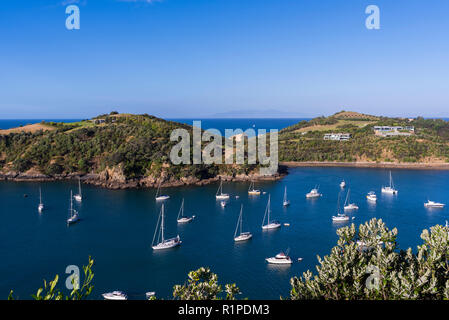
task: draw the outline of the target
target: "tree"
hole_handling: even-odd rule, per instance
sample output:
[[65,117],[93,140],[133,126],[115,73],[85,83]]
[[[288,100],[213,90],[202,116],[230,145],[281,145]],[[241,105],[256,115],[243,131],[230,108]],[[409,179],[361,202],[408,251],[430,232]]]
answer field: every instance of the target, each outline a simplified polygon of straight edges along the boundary
[[322,259],[318,257],[317,275],[313,275],[311,271],[306,271],[301,278],[295,277],[291,279],[290,299],[326,299],[333,300],[350,299],[380,299],[385,300],[408,299],[449,299],[449,268],[448,264],[449,250],[449,228],[438,225],[422,232],[421,237],[424,242],[418,249],[415,255],[411,248],[399,251],[395,250],[397,246],[396,240],[397,230],[388,230],[382,220],[373,219],[359,227],[358,233],[353,223],[350,227],[345,227],[338,230],[339,239],[337,245],[332,249],[330,254]]
[[[82,286],[79,286],[79,279],[73,276],[72,281],[73,289],[69,295],[65,296],[61,291],[56,288],[60,276],[56,275],[53,281],[48,282],[44,279],[44,286],[38,289],[36,294],[33,294],[32,297],[35,300],[83,300],[87,298],[91,293],[93,289],[92,281],[94,276],[92,271],[92,267],[95,261],[89,257],[87,266],[83,266],[84,278]],[[13,290],[11,290],[7,300],[14,300]]]
[[218,276],[210,271],[210,269],[202,267],[195,271],[191,271],[188,275],[189,278],[186,284],[182,285],[175,285],[174,288],[173,295],[174,299],[185,300],[220,300],[224,294],[226,300],[235,300],[235,296],[240,293],[239,288],[234,284],[226,284],[223,292],[222,286],[218,284]]

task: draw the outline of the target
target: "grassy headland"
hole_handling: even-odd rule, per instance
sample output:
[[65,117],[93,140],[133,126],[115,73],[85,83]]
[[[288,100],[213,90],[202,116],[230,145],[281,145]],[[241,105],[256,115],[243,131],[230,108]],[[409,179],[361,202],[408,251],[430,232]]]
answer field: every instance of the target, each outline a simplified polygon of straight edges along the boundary
[[[307,121],[302,121],[280,131],[279,140],[279,157],[281,162],[290,166],[299,165],[308,165],[312,166],[323,165],[343,165],[396,167],[449,168],[449,122],[438,119],[425,119],[421,117],[412,119],[379,117],[352,112],[343,111],[328,117],[320,117]],[[411,135],[407,136],[402,135],[387,137],[375,135],[374,126],[413,126],[415,130]],[[352,137],[347,141],[324,140],[324,133],[349,133]]]

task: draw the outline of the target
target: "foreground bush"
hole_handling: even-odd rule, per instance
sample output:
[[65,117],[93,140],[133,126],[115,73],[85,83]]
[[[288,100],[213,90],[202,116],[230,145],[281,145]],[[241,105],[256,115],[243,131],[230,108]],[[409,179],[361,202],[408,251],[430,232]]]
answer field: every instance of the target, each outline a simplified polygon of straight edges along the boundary
[[345,227],[338,230],[339,239],[337,245],[332,249],[330,254],[322,259],[318,257],[317,275],[313,275],[311,271],[307,271],[299,278],[295,277],[291,279],[290,299],[327,299],[331,300],[352,299],[380,299],[384,300],[405,299],[449,299],[449,269],[448,265],[449,243],[448,228],[437,225],[422,232],[421,237],[424,243],[418,247],[415,255],[411,249],[397,251],[397,229],[389,230],[381,220],[373,219],[359,227],[358,233],[353,223],[350,227]]

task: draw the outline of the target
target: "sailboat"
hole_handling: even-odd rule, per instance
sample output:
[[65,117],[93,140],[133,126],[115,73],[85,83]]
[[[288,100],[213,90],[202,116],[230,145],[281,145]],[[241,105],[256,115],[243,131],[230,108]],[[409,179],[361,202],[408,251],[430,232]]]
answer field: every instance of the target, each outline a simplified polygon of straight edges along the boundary
[[386,193],[395,195],[396,194],[398,193],[398,190],[395,189],[394,185],[391,170],[390,173],[390,185],[386,187],[382,187],[382,193]]
[[82,197],[81,186],[80,177],[79,180],[79,190],[78,195],[77,193],[74,197],[76,201],[80,202],[82,201]]
[[350,189],[348,189],[347,196],[344,205],[344,210],[357,210],[360,208],[354,203],[350,203]]
[[[282,226],[281,225],[278,221],[270,221],[271,208],[270,203],[271,205],[271,195],[269,195],[269,196],[266,208],[262,225],[262,229],[265,230],[276,229]],[[267,216],[267,224],[265,224],[265,219]]]
[[248,191],[248,194],[251,195],[260,195],[261,193],[261,191],[257,189],[255,189],[254,181],[251,181]]
[[[155,250],[160,250],[172,248],[179,246],[182,242],[178,234],[176,238],[165,239],[164,230],[164,204],[162,204],[161,211],[161,212],[158,219],[152,243],[152,249]],[[157,243],[154,242],[157,241]]]
[[[248,240],[252,238],[252,234],[249,232],[242,232],[243,218],[242,219],[243,211],[243,205],[242,203],[240,213],[234,235],[234,240],[235,242],[239,242]],[[238,230],[240,232],[238,236],[237,235]]]
[[192,221],[195,217],[195,216],[190,217],[186,216],[184,216],[184,198],[183,198],[181,206],[178,214],[177,221],[179,223],[187,223]]
[[220,184],[216,194],[216,199],[219,200],[226,200],[230,198],[229,194],[223,193],[222,181],[220,181]]
[[38,210],[40,214],[43,211],[44,207],[44,205],[42,201],[42,197],[41,188],[39,188],[40,200],[38,207]]
[[69,213],[69,217],[67,220],[67,224],[69,225],[75,223],[79,220],[79,216],[77,211],[73,209],[73,194],[71,190],[70,197],[70,204]]
[[155,197],[156,201],[162,201],[166,200],[170,198],[170,196],[166,195],[160,195],[161,181],[158,186],[157,192]]
[[283,202],[283,206],[288,206],[290,205],[290,201],[287,198],[287,188],[285,185],[284,195]]
[[341,191],[338,196],[337,209],[337,216],[333,216],[332,219],[332,221],[337,222],[344,222],[349,221],[349,216],[343,213],[341,213],[340,203],[340,199]]

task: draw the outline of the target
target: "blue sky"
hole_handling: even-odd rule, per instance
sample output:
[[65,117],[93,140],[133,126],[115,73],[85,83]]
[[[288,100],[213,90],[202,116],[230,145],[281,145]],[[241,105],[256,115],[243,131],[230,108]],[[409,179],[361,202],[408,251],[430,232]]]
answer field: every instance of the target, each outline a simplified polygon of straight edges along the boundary
[[[31,1],[1,0],[0,6],[0,118],[85,118],[117,109],[121,112],[148,113],[163,117],[307,117],[332,114],[343,109],[395,116],[449,116],[449,1],[445,0],[238,0],[162,0],[158,1],[120,0],[35,0]],[[76,2],[81,12],[81,29],[69,31],[65,27],[65,4]],[[379,5],[381,15],[381,30],[365,29],[365,7],[371,4]]]

